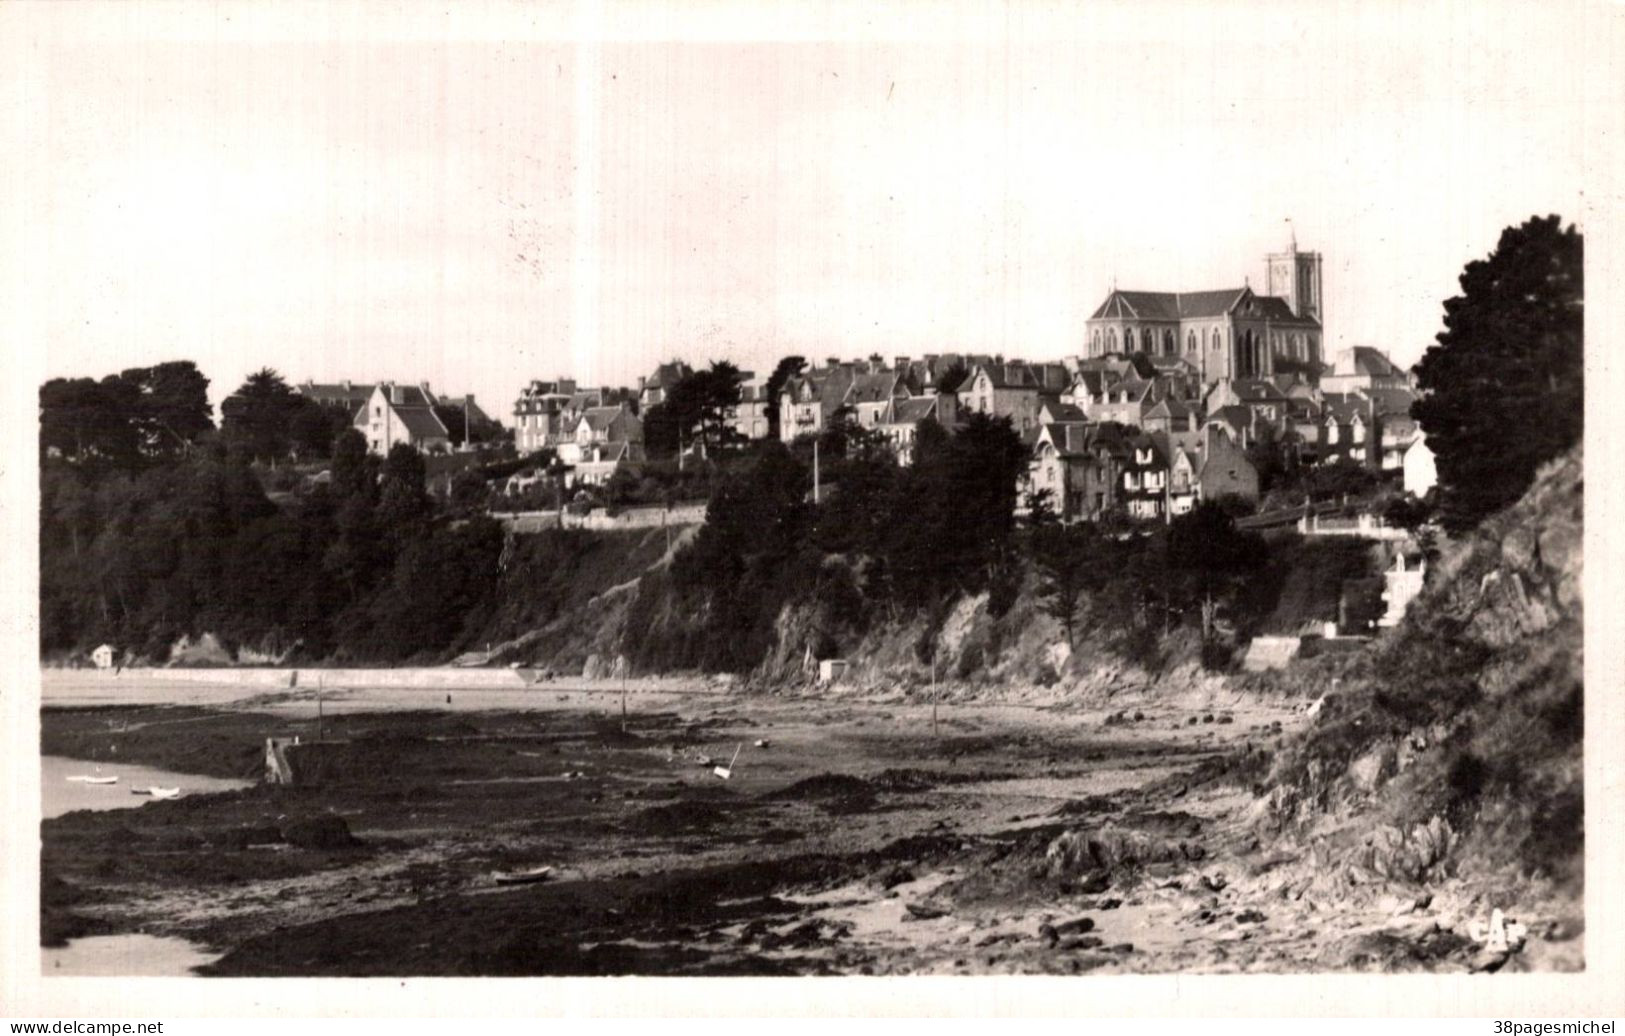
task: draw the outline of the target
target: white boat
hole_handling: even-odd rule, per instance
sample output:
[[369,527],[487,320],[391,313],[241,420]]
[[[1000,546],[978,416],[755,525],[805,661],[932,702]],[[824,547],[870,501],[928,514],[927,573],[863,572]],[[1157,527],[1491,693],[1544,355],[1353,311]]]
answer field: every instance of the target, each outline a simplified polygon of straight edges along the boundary
[[66,780],[99,785],[105,785],[117,783],[119,777],[115,776],[98,776],[77,775],[69,776]]
[[545,880],[551,875],[553,867],[544,865],[523,870],[515,871],[502,871],[494,872],[492,876],[494,881],[499,884],[520,884],[538,882]]
[[148,795],[155,799],[171,799],[178,798],[180,793],[179,787],[169,788],[163,788],[156,786],[150,786],[145,788],[131,787],[131,794]]

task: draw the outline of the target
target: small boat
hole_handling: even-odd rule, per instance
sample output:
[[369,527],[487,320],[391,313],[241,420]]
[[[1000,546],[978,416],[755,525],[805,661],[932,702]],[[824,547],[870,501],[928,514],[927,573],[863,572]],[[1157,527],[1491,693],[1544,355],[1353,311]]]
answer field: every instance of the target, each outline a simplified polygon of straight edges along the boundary
[[180,791],[179,787],[169,788],[163,788],[156,786],[150,786],[145,788],[138,788],[132,787],[131,794],[148,795],[155,799],[174,799],[179,797]]
[[494,872],[492,876],[494,881],[498,884],[523,884],[544,881],[551,875],[553,867],[544,865],[523,870]]
[[115,776],[99,776],[77,775],[68,777],[67,780],[72,781],[100,785],[105,785],[117,783],[119,777]]

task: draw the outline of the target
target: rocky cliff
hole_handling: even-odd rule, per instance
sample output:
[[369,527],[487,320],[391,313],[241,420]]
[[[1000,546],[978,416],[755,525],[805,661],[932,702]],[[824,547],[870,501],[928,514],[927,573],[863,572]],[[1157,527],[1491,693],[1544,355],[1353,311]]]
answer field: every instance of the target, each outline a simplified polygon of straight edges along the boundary
[[1255,819],[1269,836],[1310,850],[1294,895],[1329,898],[1395,895],[1406,902],[1443,897],[1434,908],[1476,914],[1496,907],[1553,925],[1574,925],[1583,914],[1583,651],[1582,602],[1583,462],[1577,450],[1543,468],[1523,499],[1445,551],[1401,626],[1371,650],[1312,676],[1327,690],[1302,741],[1280,754],[1260,790]]

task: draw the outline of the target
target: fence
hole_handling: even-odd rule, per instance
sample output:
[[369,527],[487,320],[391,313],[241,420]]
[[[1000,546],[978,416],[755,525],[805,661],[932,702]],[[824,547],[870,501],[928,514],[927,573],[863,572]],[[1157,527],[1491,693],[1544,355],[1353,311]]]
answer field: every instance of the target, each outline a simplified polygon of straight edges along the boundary
[[1353,517],[1325,517],[1317,515],[1310,515],[1300,518],[1297,524],[1298,531],[1306,536],[1350,536],[1382,540],[1404,540],[1409,536],[1404,530],[1388,526],[1379,517],[1369,514],[1361,514]]
[[701,524],[705,521],[706,504],[691,504],[668,508],[660,507],[631,508],[612,515],[603,509],[596,509],[586,514],[573,514],[566,510],[561,519],[558,510],[509,513],[497,513],[492,515],[507,528],[517,533],[532,533],[552,528],[583,529],[591,531],[612,531]]

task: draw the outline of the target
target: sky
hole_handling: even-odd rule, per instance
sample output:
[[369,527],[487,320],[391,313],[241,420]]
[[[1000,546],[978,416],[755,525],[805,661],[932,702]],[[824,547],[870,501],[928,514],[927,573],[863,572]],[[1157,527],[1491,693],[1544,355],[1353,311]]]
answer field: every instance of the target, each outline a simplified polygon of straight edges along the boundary
[[22,147],[0,260],[21,304],[8,313],[8,339],[34,351],[40,376],[95,375],[180,357],[199,362],[216,402],[262,365],[296,381],[426,381],[506,419],[521,385],[536,377],[624,386],[665,359],[725,360],[766,373],[780,355],[855,357],[969,350],[1051,361],[1081,352],[1085,320],[1110,289],[1195,290],[1263,284],[1265,255],[1288,242],[1323,253],[1328,347],[1373,344],[1409,365],[1431,341],[1464,262],[1490,253],[1503,226],[1554,211],[1585,228],[1597,201],[1598,113],[1617,106],[1618,79],[1588,73],[1618,46],[1619,9],[1500,3],[1199,3],[791,5],[656,4],[454,5],[150,4],[7,5],[25,40],[4,111]]

